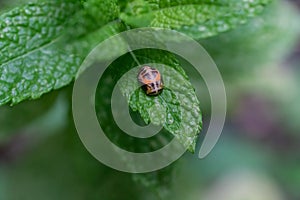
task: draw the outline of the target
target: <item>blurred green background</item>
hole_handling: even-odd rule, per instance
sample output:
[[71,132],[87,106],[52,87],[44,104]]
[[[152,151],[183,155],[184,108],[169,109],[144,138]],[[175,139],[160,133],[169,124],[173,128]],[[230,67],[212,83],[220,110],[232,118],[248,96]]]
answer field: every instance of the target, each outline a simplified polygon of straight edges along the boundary
[[[300,200],[300,92],[300,11],[299,13],[300,1],[281,1],[274,3],[266,9],[262,15],[253,19],[248,23],[234,30],[198,42],[204,46],[216,63],[223,76],[227,92],[228,104],[228,112],[225,127],[219,142],[209,156],[202,160],[195,155],[188,153],[171,166],[158,172],[150,173],[151,179],[146,179],[126,173],[116,171],[101,164],[89,154],[81,142],[74,127],[71,115],[71,102],[72,86],[45,95],[39,100],[27,101],[13,107],[7,106],[0,107],[0,200],[25,200],[30,199],[49,200],[58,199],[87,200],[154,199],[220,200]],[[209,120],[209,96],[203,87],[203,94],[199,97],[204,119],[204,132]],[[1,12],[26,0],[6,1],[0,0]],[[190,73],[190,77],[196,88],[202,88],[204,84]],[[198,150],[204,137],[203,133],[199,139]]]

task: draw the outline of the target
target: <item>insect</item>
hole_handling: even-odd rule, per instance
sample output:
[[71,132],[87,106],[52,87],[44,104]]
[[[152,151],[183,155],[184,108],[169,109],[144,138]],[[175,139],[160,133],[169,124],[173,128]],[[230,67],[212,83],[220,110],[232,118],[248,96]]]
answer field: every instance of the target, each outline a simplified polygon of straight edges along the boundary
[[162,77],[159,71],[156,69],[152,67],[148,66],[143,66],[140,70],[138,74],[138,80],[142,86],[142,88],[146,93],[147,95],[151,96],[155,96],[161,93],[163,89],[163,82]]

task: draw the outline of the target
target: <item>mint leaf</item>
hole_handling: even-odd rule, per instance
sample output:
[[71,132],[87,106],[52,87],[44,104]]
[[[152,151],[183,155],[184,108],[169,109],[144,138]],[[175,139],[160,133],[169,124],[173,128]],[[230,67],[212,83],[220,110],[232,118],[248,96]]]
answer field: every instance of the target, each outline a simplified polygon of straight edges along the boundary
[[[0,37],[1,57],[0,70],[0,106],[9,102],[13,105],[29,98],[34,99],[38,98],[43,94],[55,89],[60,88],[70,83],[75,76],[82,61],[86,55],[97,43],[118,32],[120,27],[118,22],[110,24],[105,27],[94,27],[89,31],[77,20],[88,20],[81,14],[76,14],[82,12],[79,4],[70,2],[48,2],[42,3],[29,4],[19,8],[10,11],[0,16],[0,26],[1,32]],[[98,19],[103,24],[115,17],[118,12],[112,12],[108,9],[105,14],[103,8],[103,12]],[[78,25],[70,27],[72,20],[78,21]],[[83,33],[79,35],[74,34],[71,38],[70,33],[78,33]],[[78,30],[86,30],[83,32]]]
[[[186,74],[182,69],[176,58],[171,54],[167,52],[159,50],[143,50],[135,51],[134,54],[141,64],[147,64],[157,68],[162,75],[166,87],[161,94],[155,97],[148,97],[141,88],[132,93],[131,93],[139,84],[136,77],[138,73],[139,69],[135,68],[130,71],[120,79],[120,90],[127,99],[130,106],[134,111],[138,111],[146,123],[152,122],[154,124],[159,125],[163,125],[165,129],[174,135],[189,151],[194,152],[197,138],[202,126],[202,121],[199,102],[196,95],[193,87],[189,81]],[[130,68],[134,67],[137,65],[129,55],[118,60],[115,64],[116,66],[125,65]],[[162,63],[165,65],[155,64],[149,64],[150,63]]]
[[46,3],[34,4],[32,3],[20,8],[14,9],[0,16],[0,47],[1,51],[0,58],[2,64],[8,62],[21,56],[31,52],[40,46],[48,44],[62,33],[66,19],[74,14],[74,13],[78,8],[78,4],[74,3],[64,3],[48,2]]
[[117,3],[117,0],[89,0],[82,3],[84,8],[78,12],[70,23],[71,30],[69,30],[70,35],[69,33],[68,37],[73,38],[78,38],[86,35],[97,30],[101,27],[114,20],[119,16],[119,7]]
[[65,54],[61,54],[60,50],[52,48],[52,43],[57,37],[63,33],[65,21],[68,17],[72,16],[79,7],[77,3],[68,2],[64,3],[54,2],[46,2],[48,3],[28,4],[23,7],[14,9],[0,16],[0,47],[1,51],[0,58],[1,62],[0,67],[0,106],[10,101],[14,104],[29,97],[36,98],[42,94],[51,90],[63,86],[62,82],[71,81],[67,74],[76,70],[73,63],[79,64],[79,60],[76,57]]
[[204,38],[216,35],[221,32],[224,32],[234,28],[239,25],[246,23],[248,19],[259,14],[263,9],[271,0],[247,0],[243,1],[229,0],[218,0],[214,1],[204,0],[185,0],[181,1],[177,0],[173,1],[165,0],[135,0],[128,3],[120,17],[128,24],[137,27],[156,27],[167,28],[177,30],[187,34],[192,37],[197,39]]
[[[125,25],[122,23],[118,21],[114,21],[112,22],[107,24],[91,32],[90,32],[83,37],[81,37],[73,39],[68,38],[69,34],[63,38],[66,38],[66,42],[62,42],[65,47],[66,51],[71,53],[72,54],[80,55],[84,58],[91,50],[102,41],[124,30],[125,30]],[[101,49],[101,55],[104,55],[108,57],[112,56],[114,54],[111,52],[117,51],[122,45],[123,41],[115,41],[114,45],[110,46],[110,48],[108,49]]]

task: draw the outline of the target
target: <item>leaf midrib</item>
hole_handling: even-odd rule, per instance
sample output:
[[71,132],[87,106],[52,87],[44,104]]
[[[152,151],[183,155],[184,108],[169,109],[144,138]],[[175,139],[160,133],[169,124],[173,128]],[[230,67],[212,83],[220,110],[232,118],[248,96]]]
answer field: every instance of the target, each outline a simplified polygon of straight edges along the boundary
[[58,36],[38,47],[32,49],[26,52],[25,53],[12,58],[2,63],[1,63],[0,67],[2,67],[2,66],[14,61],[22,58],[27,56],[40,50],[49,46],[50,46],[56,42],[61,38],[63,34],[62,34]]

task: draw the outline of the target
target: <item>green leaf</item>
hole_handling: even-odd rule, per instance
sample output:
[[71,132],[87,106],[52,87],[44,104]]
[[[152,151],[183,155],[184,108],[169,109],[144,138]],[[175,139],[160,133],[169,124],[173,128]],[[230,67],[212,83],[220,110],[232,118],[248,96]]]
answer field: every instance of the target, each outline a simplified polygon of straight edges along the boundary
[[[122,23],[118,21],[114,21],[112,22],[107,24],[87,34],[83,37],[76,38],[72,39],[68,39],[67,37],[68,35],[64,37],[67,41],[62,43],[65,47],[65,50],[71,54],[79,55],[83,58],[92,50],[93,50],[95,46],[99,44],[102,41],[124,30],[125,30],[125,25]],[[114,45],[110,46],[110,48],[108,49],[101,49],[101,55],[105,55],[107,57],[113,56],[112,52],[117,51],[122,45],[122,41],[115,41]]]
[[[107,68],[101,78],[98,84],[97,89],[95,96],[95,109],[97,114],[98,120],[105,133],[109,139],[119,147],[127,151],[143,153],[144,152],[151,152],[161,148],[166,145],[169,140],[172,139],[172,135],[164,129],[154,136],[149,138],[140,138],[132,137],[122,131],[116,123],[113,115],[111,109],[111,98],[115,85],[126,70],[130,69],[131,65],[126,62],[132,59],[132,57],[127,55],[127,54],[120,57]],[[131,116],[137,124],[143,124],[143,120],[138,112],[131,112]],[[126,100],[125,96],[123,100],[127,101]],[[126,109],[119,111],[122,112]]]
[[0,31],[1,29],[0,42],[1,52],[0,57],[1,63],[5,63],[9,62],[35,50],[41,46],[49,43],[56,38],[62,33],[66,19],[72,15],[78,9],[78,5],[74,3],[65,3],[47,2],[49,3],[29,4],[23,7],[14,9],[0,16]]
[[76,57],[63,54],[57,49],[53,49],[52,44],[57,37],[62,34],[66,18],[71,17],[78,8],[78,4],[69,2],[65,3],[51,2],[36,4],[29,4],[23,7],[14,9],[0,16],[0,47],[1,51],[0,58],[1,62],[0,67],[0,105],[4,104],[10,101],[14,104],[22,100],[30,97],[35,98],[39,97],[40,95],[53,89],[61,87],[65,81],[70,81],[70,79],[66,74],[72,73],[75,69],[73,63],[80,63]]
[[246,23],[248,19],[259,14],[263,9],[271,0],[247,0],[243,1],[229,0],[218,0],[214,1],[206,0],[177,0],[173,1],[165,0],[135,0],[128,3],[127,6],[120,17],[127,23],[135,27],[156,27],[167,28],[177,30],[187,34],[197,39],[204,38],[216,35],[221,32],[224,32],[234,28],[239,25]]
[[[110,24],[105,27],[93,27],[90,33],[78,20],[87,20],[87,18],[80,18],[82,12],[76,13],[80,8],[79,3],[63,2],[48,2],[46,3],[29,4],[23,7],[17,8],[0,16],[0,30],[1,28],[0,41],[1,52],[0,57],[0,106],[7,103],[16,104],[28,98],[35,99],[52,90],[60,88],[70,83],[75,76],[82,61],[86,55],[96,44],[119,31],[119,23]],[[115,17],[116,12],[107,11],[102,13],[103,18],[98,18],[102,24]],[[78,21],[78,25],[70,28],[68,26],[72,20]],[[84,35],[75,34],[70,38],[70,32],[77,33],[84,33]],[[86,32],[79,32],[84,29]]]
[[[132,91],[139,86],[136,76],[137,76],[139,69],[137,68],[132,69],[121,78],[118,76],[114,78],[121,79],[119,80],[121,91],[127,99],[130,106],[134,111],[138,111],[146,123],[152,122],[154,124],[159,125],[163,125],[165,129],[174,135],[189,151],[194,152],[196,143],[202,124],[199,101],[198,100],[193,87],[189,81],[187,76],[174,56],[168,52],[157,50],[143,50],[135,51],[135,55],[137,59],[141,64],[154,63],[163,63],[164,65],[155,64],[150,64],[158,69],[162,75],[165,87],[165,88],[161,94],[155,97],[147,96],[144,91],[140,88],[133,93],[130,91]],[[130,68],[134,67],[137,65],[131,56],[127,55],[128,56],[122,57],[115,62],[115,66],[125,65]],[[115,73],[120,73],[120,71]]]
[[119,16],[119,7],[117,3],[117,0],[89,0],[85,2],[83,2],[83,9],[76,13],[75,19],[70,22],[71,31],[70,29],[68,37],[73,38],[78,38],[86,35],[97,30],[101,27],[114,20]]

